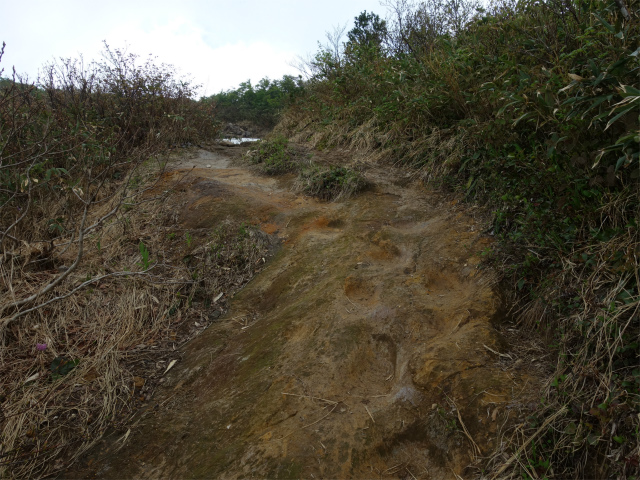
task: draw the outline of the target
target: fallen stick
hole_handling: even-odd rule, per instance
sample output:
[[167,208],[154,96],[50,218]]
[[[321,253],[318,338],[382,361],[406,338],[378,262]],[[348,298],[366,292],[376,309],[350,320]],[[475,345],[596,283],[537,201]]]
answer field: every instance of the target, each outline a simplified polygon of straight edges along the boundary
[[329,416],[334,411],[337,406],[337,404],[333,406],[333,407],[329,413],[323,417],[312,423],[304,426],[302,427],[303,429],[311,426],[316,424]]
[[306,395],[302,395],[284,392],[281,393],[284,395],[293,396],[302,398],[306,398],[323,401],[334,405],[337,405],[339,402],[332,401],[327,399]]
[[364,407],[367,412],[371,418],[373,423],[375,424],[375,422],[374,418],[366,405],[364,405]]

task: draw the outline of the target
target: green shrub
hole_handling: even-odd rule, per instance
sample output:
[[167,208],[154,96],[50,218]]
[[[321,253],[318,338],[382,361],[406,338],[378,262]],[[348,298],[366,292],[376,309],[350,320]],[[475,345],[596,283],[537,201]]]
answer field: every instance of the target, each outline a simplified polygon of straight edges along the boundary
[[363,190],[367,185],[367,183],[360,173],[347,167],[340,167],[332,166],[328,168],[315,165],[311,165],[310,167],[301,171],[298,180],[299,189],[303,192],[308,195],[317,197],[323,200],[335,200],[348,197]]
[[289,141],[284,136],[277,136],[269,140],[263,140],[259,142],[257,148],[249,151],[246,155],[250,163],[258,166],[260,171],[268,175],[278,175],[295,171],[299,168],[299,163],[296,159],[296,154],[289,145]]

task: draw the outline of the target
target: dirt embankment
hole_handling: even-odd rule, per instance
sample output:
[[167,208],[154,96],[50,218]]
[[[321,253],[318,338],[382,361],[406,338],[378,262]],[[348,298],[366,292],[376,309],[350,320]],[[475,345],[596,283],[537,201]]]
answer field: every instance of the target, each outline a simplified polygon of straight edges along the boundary
[[348,478],[468,478],[476,473],[474,460],[493,451],[502,428],[524,414],[523,400],[536,382],[517,366],[516,355],[498,331],[502,309],[489,271],[479,268],[481,253],[490,243],[471,214],[413,185],[405,171],[369,166],[365,174],[375,187],[357,197],[340,203],[324,203],[292,194],[290,177],[268,178],[233,164],[223,150],[198,151],[176,163],[174,176],[193,166],[198,180],[187,194],[181,220],[189,228],[212,228],[228,216],[261,224],[263,231],[279,237],[283,245],[269,265],[232,300],[229,312],[185,347],[184,360],[166,375],[164,385],[128,433],[113,434],[89,457],[77,475],[105,478]]

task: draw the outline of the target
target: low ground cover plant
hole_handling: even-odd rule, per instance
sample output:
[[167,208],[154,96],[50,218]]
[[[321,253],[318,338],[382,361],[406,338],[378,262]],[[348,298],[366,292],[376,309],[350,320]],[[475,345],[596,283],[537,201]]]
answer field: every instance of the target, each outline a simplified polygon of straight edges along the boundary
[[363,190],[368,185],[363,176],[357,171],[345,166],[323,166],[313,163],[304,148],[290,144],[289,140],[280,134],[259,142],[256,148],[248,151],[245,156],[251,164],[256,165],[261,172],[270,175],[278,175],[297,172],[296,188],[304,194],[326,200],[335,200],[348,197]]
[[323,200],[335,200],[347,198],[365,189],[368,184],[360,173],[350,168],[342,166],[333,166],[325,167],[313,164],[301,171],[297,182],[299,190],[307,195],[319,198]]

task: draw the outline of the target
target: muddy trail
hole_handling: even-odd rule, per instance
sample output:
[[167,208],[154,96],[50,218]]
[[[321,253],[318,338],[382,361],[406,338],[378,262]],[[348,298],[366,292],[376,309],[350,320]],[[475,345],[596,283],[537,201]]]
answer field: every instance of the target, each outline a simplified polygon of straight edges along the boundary
[[433,479],[470,478],[478,474],[478,459],[492,452],[504,425],[517,421],[523,397],[535,383],[513,361],[509,346],[498,331],[504,310],[488,269],[479,268],[481,253],[491,242],[469,212],[412,184],[405,171],[370,165],[364,175],[374,186],[359,196],[336,203],[320,202],[291,192],[292,177],[268,178],[230,160],[229,149],[197,150],[174,164],[167,181],[191,169],[191,186],[185,193],[181,222],[186,228],[210,228],[230,217],[260,225],[261,230],[277,237],[281,245],[264,270],[231,300],[229,311],[183,349],[183,359],[167,374],[161,388],[137,416],[129,433],[117,432],[105,438],[73,475],[85,478],[411,478]]

